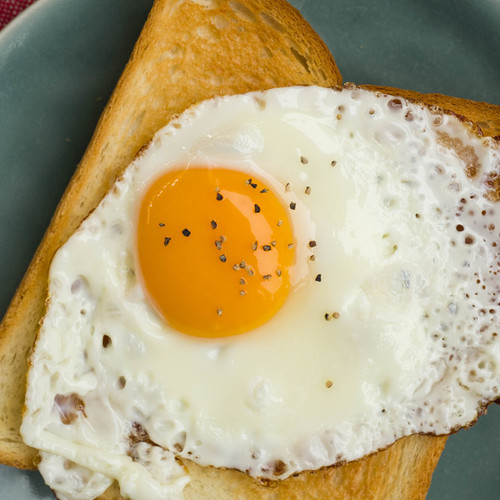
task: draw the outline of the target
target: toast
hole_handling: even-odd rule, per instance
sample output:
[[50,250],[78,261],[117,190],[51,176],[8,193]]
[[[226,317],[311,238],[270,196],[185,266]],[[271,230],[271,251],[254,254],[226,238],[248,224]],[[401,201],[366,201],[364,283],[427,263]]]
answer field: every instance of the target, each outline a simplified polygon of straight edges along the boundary
[[[234,2],[207,0],[178,3],[171,0],[157,0],[126,68],[100,120],[91,142],[59,206],[47,232],[0,326],[0,360],[6,368],[0,395],[0,462],[22,468],[34,468],[37,453],[23,444],[19,433],[28,355],[36,334],[38,322],[43,315],[48,268],[53,254],[98,203],[115,179],[152,135],[173,116],[197,101],[218,95],[231,94],[297,84],[331,86],[341,84],[341,76],[328,49],[299,13],[283,0],[263,0]],[[305,472],[279,483],[263,486],[241,472],[201,467],[193,463],[186,464],[193,479],[185,491],[186,498],[419,498],[424,498],[434,469],[447,437],[412,436],[400,440],[389,448],[357,462],[313,472]],[[500,107],[440,96],[435,97],[392,89],[376,88],[431,104],[439,104],[482,125],[486,135],[499,135]],[[113,486],[101,498],[121,498],[117,488]],[[187,33],[185,19],[190,19]]]

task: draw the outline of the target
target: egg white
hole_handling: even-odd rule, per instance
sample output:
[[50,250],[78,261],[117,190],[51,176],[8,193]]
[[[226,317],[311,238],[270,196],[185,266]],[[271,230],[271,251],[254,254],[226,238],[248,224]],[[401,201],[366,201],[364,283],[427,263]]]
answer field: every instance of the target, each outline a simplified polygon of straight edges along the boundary
[[[296,87],[215,99],[197,105],[159,131],[75,234],[57,253],[50,270],[49,303],[32,359],[22,431],[26,443],[43,451],[40,469],[49,485],[63,497],[94,498],[117,478],[123,493],[133,499],[180,498],[189,479],[173,456],[192,459],[201,464],[240,469],[255,477],[274,478],[362,457],[414,432],[448,433],[473,421],[481,407],[500,396],[500,344],[497,336],[499,299],[499,205],[485,197],[485,178],[499,169],[498,143],[478,138],[455,117],[399,99],[349,87],[341,91],[311,87]],[[146,187],[162,172],[180,166],[226,166],[263,178],[281,195],[286,206],[293,200],[298,208],[290,213],[297,243],[296,288],[274,319],[254,331],[230,339],[207,341],[172,332],[147,302],[137,274],[134,246],[137,206]],[[77,394],[85,405],[70,423],[64,423],[55,396]],[[467,176],[462,145],[479,173],[473,180]]]

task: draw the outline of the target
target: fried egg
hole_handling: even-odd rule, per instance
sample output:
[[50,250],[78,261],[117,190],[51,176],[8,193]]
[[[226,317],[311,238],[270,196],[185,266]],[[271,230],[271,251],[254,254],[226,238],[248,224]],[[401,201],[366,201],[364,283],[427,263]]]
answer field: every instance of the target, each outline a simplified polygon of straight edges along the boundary
[[189,478],[181,460],[190,459],[202,465],[238,469],[256,478],[283,479],[297,472],[355,460],[387,446],[400,437],[416,433],[445,434],[471,424],[500,393],[500,346],[498,331],[500,299],[499,146],[495,140],[478,136],[472,127],[455,116],[399,98],[350,87],[340,89],[294,87],[213,99],[192,107],[160,130],[119,178],[105,198],[55,256],[50,271],[48,305],[31,360],[22,433],[26,443],[41,450],[40,472],[60,498],[96,498],[116,479],[123,494],[134,500],[181,498]]

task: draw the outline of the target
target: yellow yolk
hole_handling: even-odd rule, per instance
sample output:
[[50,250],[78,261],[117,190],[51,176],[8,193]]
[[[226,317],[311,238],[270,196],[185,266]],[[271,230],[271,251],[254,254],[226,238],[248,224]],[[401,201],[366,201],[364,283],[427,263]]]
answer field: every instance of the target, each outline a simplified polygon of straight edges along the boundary
[[190,168],[172,171],[156,180],[147,191],[140,206],[137,240],[138,260],[144,286],[151,302],[168,323],[180,332],[199,337],[220,337],[236,335],[260,326],[272,317],[284,303],[290,291],[290,270],[295,261],[294,238],[287,210],[272,189],[260,180],[242,172],[219,168]]

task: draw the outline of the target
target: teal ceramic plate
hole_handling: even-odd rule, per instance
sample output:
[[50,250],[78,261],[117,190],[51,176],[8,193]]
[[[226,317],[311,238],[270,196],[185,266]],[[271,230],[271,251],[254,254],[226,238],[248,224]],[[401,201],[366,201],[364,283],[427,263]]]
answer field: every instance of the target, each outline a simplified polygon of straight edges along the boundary
[[[119,76],[152,4],[152,0],[40,0],[0,33],[0,314],[4,312],[41,238],[64,188],[82,155],[101,112]],[[346,81],[379,84],[440,93],[500,104],[500,2],[496,0],[313,0],[296,0],[291,2],[300,10],[329,46]],[[490,410],[471,430],[460,432],[450,438],[434,476],[428,500],[497,500],[500,489],[500,407],[493,405]],[[0,465],[0,499],[34,500],[54,498],[36,472],[23,472]]]

